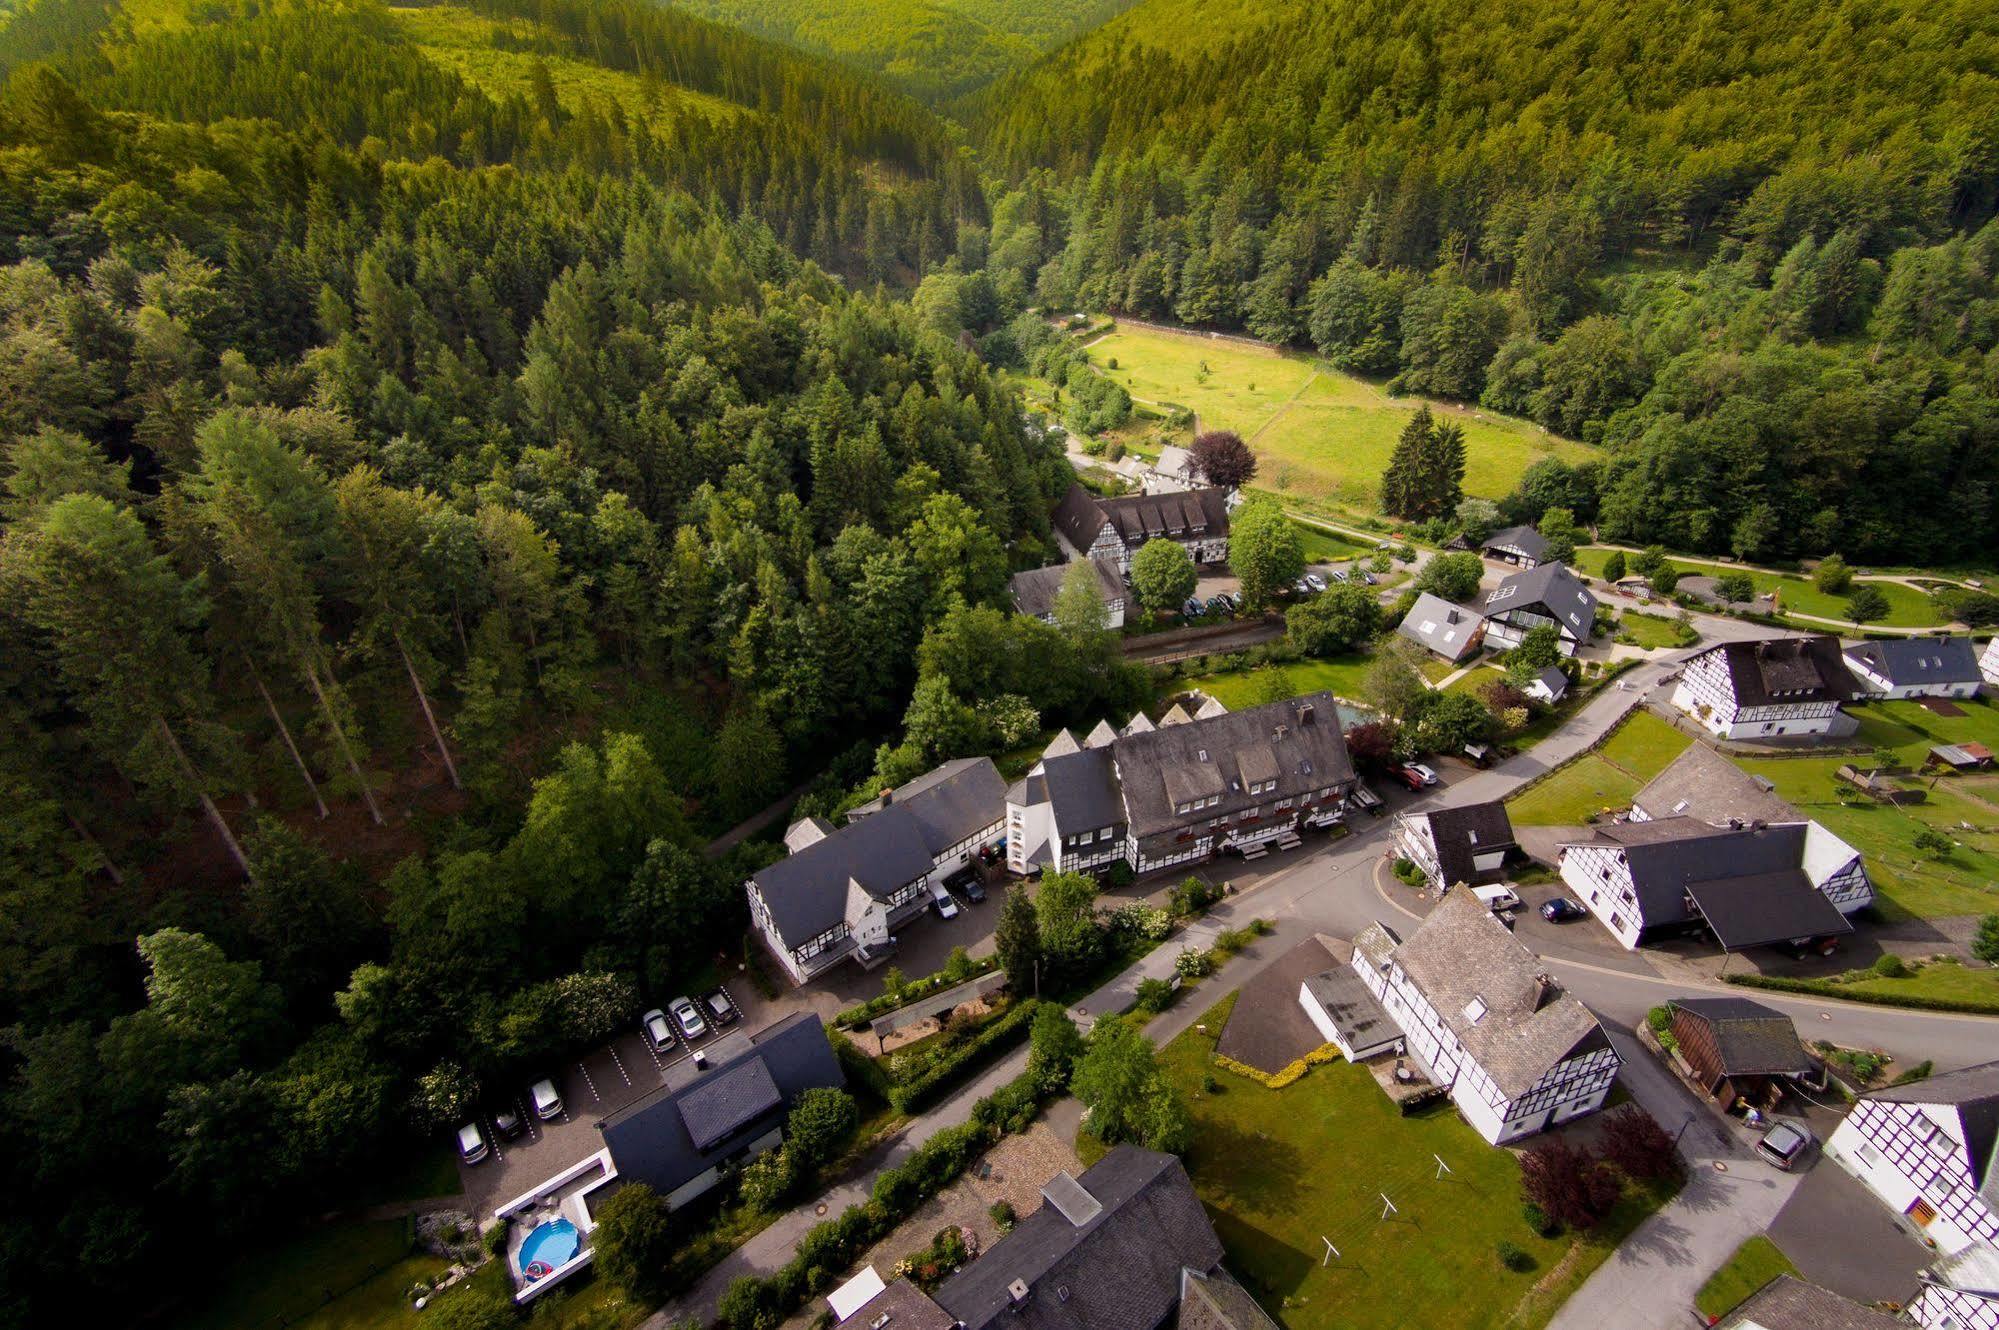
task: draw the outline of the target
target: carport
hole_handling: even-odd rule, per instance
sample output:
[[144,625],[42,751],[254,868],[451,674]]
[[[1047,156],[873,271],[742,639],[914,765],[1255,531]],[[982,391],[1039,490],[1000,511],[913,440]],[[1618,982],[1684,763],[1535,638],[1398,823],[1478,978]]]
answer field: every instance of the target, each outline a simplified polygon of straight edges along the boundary
[[1704,922],[1724,951],[1733,952],[1751,947],[1850,932],[1852,925],[1801,869],[1785,870],[1689,883],[1686,888],[1689,911]]

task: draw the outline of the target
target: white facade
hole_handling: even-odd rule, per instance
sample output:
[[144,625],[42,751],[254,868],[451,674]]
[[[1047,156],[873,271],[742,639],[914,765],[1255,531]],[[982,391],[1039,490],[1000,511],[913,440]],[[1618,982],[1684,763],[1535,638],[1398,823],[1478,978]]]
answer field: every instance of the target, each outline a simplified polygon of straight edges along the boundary
[[1980,658],[1980,670],[1986,683],[1999,688],[1999,635],[1988,642]]
[[[1977,696],[1982,682],[1976,679],[1927,682],[1905,682],[1898,685],[1863,658],[1848,652],[1844,658],[1849,669],[1871,697],[1894,700],[1930,697],[1965,699]],[[1981,672],[1985,668],[1981,660]]]
[[1926,1283],[1917,1298],[1909,1305],[1908,1313],[1912,1321],[1926,1330],[1999,1330],[1999,1296],[1989,1296],[1982,1293]]
[[[1419,867],[1433,887],[1454,885],[1442,881],[1443,872],[1433,830],[1428,815],[1421,813],[1397,814],[1393,830],[1394,843],[1399,853]],[[1503,867],[1509,847],[1503,845],[1490,850],[1473,852],[1473,871],[1476,876],[1498,871]]]
[[1446,1090],[1465,1118],[1489,1143],[1502,1145],[1595,1111],[1603,1106],[1621,1062],[1608,1043],[1556,1063],[1524,1094],[1510,1100],[1464,1048],[1431,1003],[1392,957],[1380,969],[1356,946],[1351,965],[1405,1036],[1407,1053],[1421,1065],[1430,1080]]
[[1842,713],[1838,701],[1811,699],[1752,706],[1738,706],[1725,653],[1717,647],[1689,659],[1671,698],[1672,705],[1700,723],[1711,733],[1722,739],[1756,739],[1787,736],[1831,734],[1837,726]]
[[1999,1217],[1978,1193],[1961,1133],[1961,1120],[1953,1107],[1862,1097],[1826,1144],[1825,1153],[1861,1181],[1888,1207],[1907,1218],[1945,1255],[1955,1254],[1974,1243],[1999,1243]]

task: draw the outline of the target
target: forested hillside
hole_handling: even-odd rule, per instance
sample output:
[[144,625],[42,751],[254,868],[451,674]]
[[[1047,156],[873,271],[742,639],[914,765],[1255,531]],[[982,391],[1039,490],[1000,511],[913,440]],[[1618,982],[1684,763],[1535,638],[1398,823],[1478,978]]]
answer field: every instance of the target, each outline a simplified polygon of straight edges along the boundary
[[1980,4],[1637,4],[1555,9],[1507,0],[1471,4],[1259,1],[1219,12],[1184,0],[1149,0],[981,96],[973,123],[988,166],[1014,184],[995,201],[991,281],[1027,283],[1042,299],[1225,327],[1323,351],[1343,368],[1394,377],[1396,386],[1519,412],[1608,448],[1583,497],[1611,537],[1770,558],[1841,549],[1872,560],[1949,560],[1994,544],[1999,233],[1990,226],[1999,192],[1999,12]]
[[[860,780],[910,704],[920,658],[972,661],[959,677],[1054,721],[1087,719],[1127,677],[1038,624],[1011,625],[992,610],[1012,560],[1037,563],[1066,468],[972,351],[922,328],[903,304],[854,295],[809,260],[901,280],[975,229],[982,203],[927,112],[822,64],[644,5],[482,0],[441,21],[505,25],[494,52],[529,62],[518,91],[486,60],[473,78],[440,57],[436,22],[362,3],[105,10],[43,2],[15,30],[47,58],[16,64],[0,99],[0,787],[9,815],[0,844],[0,1041],[9,1121],[0,1163],[17,1215],[0,1241],[0,1324],[46,1324],[86,1284],[97,1316],[123,1319],[191,1287],[172,1273],[298,1216],[358,1202],[417,1141],[431,1151],[483,1087],[504,1087],[695,981],[742,933],[741,864],[704,860],[705,839],[826,765]],[[921,762],[980,723],[936,671],[895,762]]]
[[1132,0],[676,0],[678,8],[837,59],[927,101],[942,102],[975,92],[1078,33],[1088,31],[1128,6]]

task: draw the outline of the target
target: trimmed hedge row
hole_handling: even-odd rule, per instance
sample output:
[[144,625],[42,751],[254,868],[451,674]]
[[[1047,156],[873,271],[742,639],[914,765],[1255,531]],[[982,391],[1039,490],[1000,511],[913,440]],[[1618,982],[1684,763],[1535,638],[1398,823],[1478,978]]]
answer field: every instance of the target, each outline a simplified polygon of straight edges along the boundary
[[899,1112],[908,1113],[924,1107],[945,1090],[955,1087],[971,1072],[985,1065],[988,1054],[1004,1051],[1025,1038],[1039,1004],[1034,999],[1020,1002],[985,1026],[956,1050],[948,1060],[934,1065],[917,1078],[905,1084],[890,1086],[886,1097]]
[[1301,1079],[1311,1067],[1330,1064],[1342,1058],[1336,1045],[1326,1044],[1291,1062],[1275,1073],[1268,1073],[1217,1053],[1213,1062],[1222,1069],[1273,1090],[1282,1089]]
[[971,968],[956,978],[948,978],[948,972],[943,970],[907,982],[894,994],[885,993],[840,1012],[834,1017],[833,1025],[849,1029],[855,1029],[868,1023],[876,1017],[980,976],[998,967],[997,955],[969,962]]
[[[813,1227],[801,1238],[792,1260],[770,1277],[744,1276],[733,1282],[719,1305],[720,1323],[729,1330],[773,1330],[814,1296],[831,1287],[842,1271],[938,1192],[958,1179],[979,1153],[1006,1135],[1027,1128],[1041,1108],[1043,1097],[1030,1074],[1024,1073],[976,1103],[969,1122],[938,1132],[901,1164],[877,1174],[869,1200]],[[1031,1015],[1038,1004],[1030,1001],[1020,1005]]]
[[1970,1014],[1999,1015],[1999,1002],[1964,1001],[1916,994],[1897,997],[1861,991],[1846,991],[1839,985],[1828,984],[1823,981],[1803,980],[1773,976],[1742,974],[1726,976],[1727,982],[1737,985],[1882,1006]]

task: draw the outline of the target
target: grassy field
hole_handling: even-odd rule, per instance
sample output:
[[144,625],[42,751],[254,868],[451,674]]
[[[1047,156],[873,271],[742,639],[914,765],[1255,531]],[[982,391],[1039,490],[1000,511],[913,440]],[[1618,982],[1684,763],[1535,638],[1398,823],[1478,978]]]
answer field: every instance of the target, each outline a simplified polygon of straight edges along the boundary
[[1373,554],[1373,546],[1306,522],[1293,521],[1301,534],[1306,562],[1313,564],[1351,560]]
[[267,1327],[306,1327],[310,1330],[373,1330],[377,1327],[415,1325],[418,1316],[404,1295],[415,1282],[441,1274],[449,1264],[439,1258],[413,1254],[408,1223],[403,1220],[333,1224],[314,1229],[278,1247],[253,1251],[214,1277],[212,1298],[198,1312],[179,1323],[183,1330],[263,1330]]
[[[1686,575],[1714,576],[1726,572],[1748,572],[1759,594],[1776,592],[1780,609],[1843,621],[1847,613],[1846,598],[1819,592],[1809,579],[1793,575],[1765,572],[1732,565],[1675,558],[1668,561]],[[1885,596],[1891,609],[1880,624],[1901,627],[1941,626],[1944,622],[1923,592],[1894,582],[1867,581]],[[1577,551],[1575,567],[1593,577],[1601,577],[1603,564],[1610,551],[1599,547],[1585,547]]]
[[1621,634],[1629,635],[1634,645],[1647,649],[1676,647],[1680,645],[1679,626],[1675,620],[1634,610],[1625,610],[1620,613]]
[[[1664,1194],[1629,1194],[1595,1240],[1543,1239],[1528,1228],[1520,1212],[1518,1167],[1511,1153],[1489,1147],[1449,1108],[1409,1118],[1399,1116],[1365,1070],[1341,1062],[1314,1068],[1300,1081],[1277,1092],[1225,1074],[1216,1093],[1203,1090],[1215,1040],[1191,1029],[1164,1048],[1163,1063],[1190,1106],[1196,1124],[1186,1165],[1226,1247],[1229,1266],[1291,1330],[1364,1330],[1411,1325],[1415,1308],[1427,1328],[1540,1327]],[[1502,1240],[1522,1248],[1534,1263],[1524,1272],[1507,1270],[1495,1254]],[[1207,1028],[1219,1032],[1232,997],[1205,1014]],[[1400,1211],[1391,1222],[1381,1222],[1381,1192],[1387,1192]],[[1340,1259],[1322,1268],[1322,1236],[1340,1249]],[[1454,1174],[1438,1181],[1433,1155],[1447,1161]]]
[[1233,712],[1270,700],[1328,689],[1338,697],[1358,700],[1371,657],[1361,654],[1324,659],[1307,659],[1284,664],[1164,681],[1161,692],[1168,695],[1195,688],[1214,697]]
[[1662,770],[1692,741],[1647,710],[1634,711],[1600,749],[1574,760],[1508,802],[1509,814],[1516,825],[1580,825],[1591,815],[1626,806],[1639,788]]
[[[1945,776],[1930,784],[1925,803],[1891,806],[1860,798],[1842,799],[1835,771],[1850,758],[1801,756],[1743,761],[1745,769],[1770,779],[1780,794],[1861,851],[1878,890],[1877,906],[1890,918],[1931,917],[1986,913],[1999,909],[1999,775]],[[1974,740],[1999,749],[1999,707],[1982,699],[1959,704],[1966,714],[1956,718],[1939,717],[1911,702],[1879,702],[1860,707],[1859,744],[1889,751],[1900,765],[1919,767],[1931,744]],[[1927,828],[1942,831],[1956,843],[1950,855],[1942,860],[1915,847],[1915,838]]]
[[1826,985],[1824,991],[1834,996],[1862,994],[1892,1002],[1917,1001],[1945,1001],[1990,1007],[1999,1003],[1999,969],[1970,967],[1952,960],[1941,960],[1912,965],[1913,972],[1904,977],[1892,978],[1874,976]]
[[[1137,399],[1192,409],[1201,428],[1231,428],[1250,440],[1263,464],[1257,481],[1263,487],[1336,500],[1372,511],[1380,478],[1399,433],[1419,404],[1419,399],[1393,399],[1365,381],[1337,371],[1306,355],[1127,326],[1090,345],[1089,356]],[[1464,427],[1469,445],[1465,492],[1495,498],[1505,495],[1532,461],[1553,454],[1577,461],[1593,454],[1587,446],[1550,435],[1530,423],[1435,402],[1432,409]]]
[[1798,1273],[1789,1260],[1766,1236],[1758,1235],[1749,1239],[1731,1256],[1730,1260],[1703,1285],[1696,1297],[1696,1308],[1711,1319],[1726,1315],[1765,1284],[1780,1275]]

